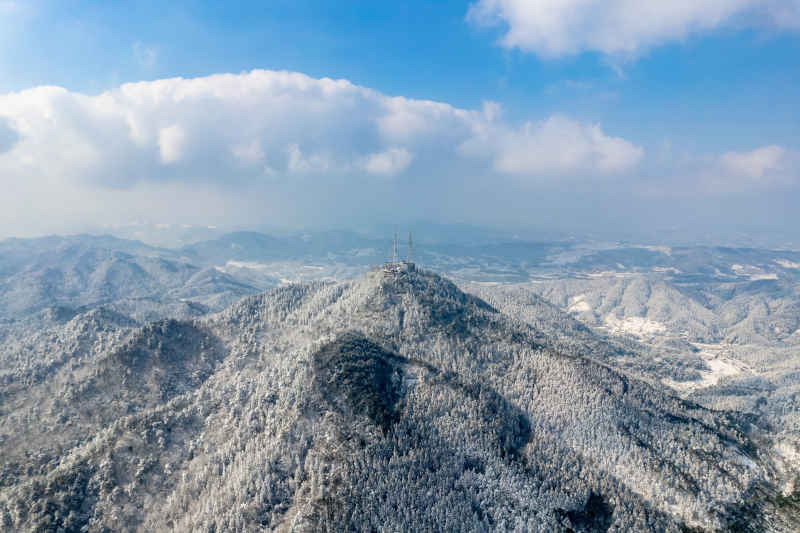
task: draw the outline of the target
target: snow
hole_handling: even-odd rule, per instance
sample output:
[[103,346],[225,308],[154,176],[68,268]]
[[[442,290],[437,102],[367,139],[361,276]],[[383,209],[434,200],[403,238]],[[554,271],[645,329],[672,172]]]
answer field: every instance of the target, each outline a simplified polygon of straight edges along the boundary
[[795,446],[789,443],[784,441],[776,445],[775,449],[781,457],[792,465],[796,467],[800,467],[800,454]]
[[780,460],[776,465],[782,473],[785,479],[781,491],[783,495],[787,497],[796,492],[798,482],[794,476],[790,475],[792,471],[796,471],[800,466],[800,455],[796,443],[792,442],[783,441],[773,446],[777,456]]
[[245,268],[256,270],[265,270],[269,268],[269,265],[254,262],[240,261],[229,260],[224,267]]
[[577,313],[588,312],[592,310],[592,309],[589,303],[585,301],[586,296],[585,294],[581,294],[569,299],[573,302],[569,306],[567,310],[570,313]]
[[605,271],[604,271],[588,273],[586,277],[594,279],[611,277],[618,278],[630,278],[636,276],[636,273],[632,272]]
[[700,381],[678,382],[667,379],[663,380],[664,384],[669,386],[674,389],[681,391],[691,391],[716,385],[722,379],[726,377],[734,376],[745,373],[753,373],[751,369],[744,363],[735,359],[730,358],[725,354],[723,345],[715,344],[704,344],[696,343],[693,345],[701,350],[698,355],[703,358],[709,370],[699,370],[701,377]]
[[778,279],[778,275],[775,273],[768,273],[757,267],[750,265],[745,266],[738,264],[734,264],[730,267],[738,276],[747,276],[751,281],[766,280],[773,280]]
[[658,334],[664,333],[668,330],[665,324],[642,317],[633,316],[620,319],[612,314],[608,314],[604,320],[605,324],[610,334],[615,335],[629,334],[641,338],[649,337]]
[[704,373],[702,380],[703,386],[709,386],[717,384],[721,378],[736,375],[742,372],[742,369],[737,366],[732,360],[725,358],[714,358],[716,359],[711,359],[706,362],[710,369],[710,372]]
[[677,275],[682,273],[682,271],[674,267],[654,267],[651,269],[655,272],[661,273],[665,273],[670,272]]
[[591,307],[588,303],[584,301],[580,301],[570,306],[568,310],[571,313],[576,313],[587,312],[591,311]]

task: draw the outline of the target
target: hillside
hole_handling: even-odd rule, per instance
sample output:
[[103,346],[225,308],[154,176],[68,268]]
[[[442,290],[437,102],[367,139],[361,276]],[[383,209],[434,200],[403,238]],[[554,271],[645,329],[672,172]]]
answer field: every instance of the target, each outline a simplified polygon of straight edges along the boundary
[[65,343],[87,328],[106,332],[84,335],[80,349],[63,349],[59,363],[32,377],[21,368],[4,382],[0,416],[1,461],[0,518],[4,527],[15,530],[214,531],[483,530],[582,531],[647,530],[670,531],[792,531],[800,516],[792,483],[797,472],[776,453],[766,432],[751,417],[711,411],[623,373],[594,358],[590,343],[582,354],[576,343],[564,354],[548,332],[508,316],[432,272],[388,274],[378,270],[352,282],[288,285],[241,301],[219,314],[187,321],[164,320],[138,328],[113,315],[70,318],[64,325]]
[[[106,306],[143,321],[166,317],[186,318],[221,310],[243,296],[258,292],[259,288],[213,268],[195,266],[173,251],[150,247],[138,242],[108,237],[81,236],[36,239],[13,239],[0,242],[0,323],[15,321],[52,307],[69,307],[81,312],[99,306]],[[269,279],[262,279],[259,287],[271,286]]]

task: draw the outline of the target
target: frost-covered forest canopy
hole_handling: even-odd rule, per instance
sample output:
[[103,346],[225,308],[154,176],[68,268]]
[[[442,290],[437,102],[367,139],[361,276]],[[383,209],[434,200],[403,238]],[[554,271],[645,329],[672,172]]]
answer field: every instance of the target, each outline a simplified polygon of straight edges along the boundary
[[280,237],[241,232],[167,249],[112,237],[73,236],[0,241],[0,529],[11,531],[766,531],[791,532],[800,527],[800,252],[779,250],[491,240],[473,244],[445,239],[420,241],[413,252],[418,269],[382,270],[390,242],[345,232]]

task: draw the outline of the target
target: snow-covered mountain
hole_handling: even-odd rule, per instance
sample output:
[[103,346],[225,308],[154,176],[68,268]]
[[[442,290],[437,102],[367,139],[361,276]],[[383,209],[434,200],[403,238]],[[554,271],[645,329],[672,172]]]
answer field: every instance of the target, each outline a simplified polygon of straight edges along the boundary
[[795,469],[757,418],[732,412],[713,411],[677,397],[659,383],[648,383],[609,365],[615,347],[584,329],[570,344],[553,337],[552,318],[542,317],[541,326],[503,313],[436,274],[411,269],[393,273],[376,268],[354,282],[289,284],[245,299],[218,314],[190,320],[161,320],[140,327],[111,312],[50,317],[53,330],[30,343],[47,343],[53,364],[37,367],[20,362],[4,376],[0,398],[0,523],[9,530],[122,531],[290,531],[409,530],[631,531],[795,531],[800,517]]
[[137,319],[148,320],[168,316],[194,316],[221,309],[243,296],[257,292],[258,288],[209,266],[196,266],[174,251],[150,247],[138,242],[106,237],[83,236],[53,237],[26,240],[14,239],[0,242],[0,321],[16,321],[50,307],[69,307],[80,310],[103,306],[112,307]]

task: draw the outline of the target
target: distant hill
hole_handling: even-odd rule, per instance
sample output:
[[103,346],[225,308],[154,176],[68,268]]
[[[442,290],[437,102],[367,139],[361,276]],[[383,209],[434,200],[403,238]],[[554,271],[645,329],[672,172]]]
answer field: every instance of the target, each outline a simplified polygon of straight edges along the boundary
[[13,239],[0,242],[0,320],[16,320],[49,307],[64,306],[80,309],[103,305],[116,307],[131,315],[146,319],[172,315],[188,301],[208,310],[220,310],[242,296],[254,293],[259,289],[217,270],[199,267],[186,261],[178,253],[112,237],[74,236],[25,240]]

